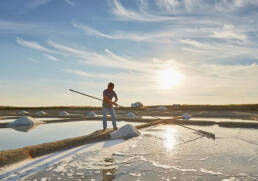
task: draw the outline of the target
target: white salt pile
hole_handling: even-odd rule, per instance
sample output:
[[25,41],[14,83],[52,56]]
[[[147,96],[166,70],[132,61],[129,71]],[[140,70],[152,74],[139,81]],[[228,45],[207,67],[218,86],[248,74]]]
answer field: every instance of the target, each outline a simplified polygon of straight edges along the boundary
[[18,114],[21,115],[25,115],[30,113],[24,110],[21,111],[19,111]]
[[165,106],[160,106],[156,108],[158,109],[156,110],[163,111],[167,111],[169,109]]
[[127,124],[117,130],[111,133],[110,134],[111,138],[114,139],[128,139],[134,137],[136,137],[140,135],[140,132],[133,126],[129,124]]
[[15,121],[8,123],[8,127],[17,126],[26,126],[24,125],[32,126],[36,124],[40,124],[41,122],[29,116],[25,116],[27,117],[23,117],[15,120]]
[[96,117],[97,115],[95,112],[91,111],[87,114],[87,117]]
[[35,113],[35,115],[40,116],[46,115],[47,113],[43,111],[39,111]]
[[188,120],[192,117],[188,114],[186,112],[183,116],[183,119]]
[[129,118],[135,119],[137,116],[132,112],[130,112],[125,115]]
[[68,112],[64,111],[63,111],[59,113],[59,116],[66,116],[70,115]]

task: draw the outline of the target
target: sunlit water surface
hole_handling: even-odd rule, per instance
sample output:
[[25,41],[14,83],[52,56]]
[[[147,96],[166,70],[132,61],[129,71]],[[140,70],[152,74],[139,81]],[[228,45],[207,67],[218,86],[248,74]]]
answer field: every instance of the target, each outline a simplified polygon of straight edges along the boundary
[[[18,148],[26,146],[44,143],[60,140],[67,138],[71,138],[84,135],[87,135],[99,129],[103,129],[102,124],[102,120],[96,121],[91,120],[87,121],[82,121],[59,123],[43,124],[37,125],[28,129],[27,132],[19,131],[19,127],[15,128],[0,128],[0,151],[5,150]],[[128,123],[121,121],[117,122],[118,127],[119,127]],[[112,123],[108,121],[108,127],[112,127]],[[129,123],[134,125],[138,123]],[[41,119],[36,120],[45,120],[45,118]],[[56,120],[54,117],[52,120]]]
[[193,131],[177,125],[160,125],[141,130],[141,136],[126,141],[120,140],[113,140],[91,144],[70,150],[69,153],[58,153],[48,156],[40,166],[36,166],[20,172],[19,176],[15,175],[13,178],[26,178],[26,180],[44,179],[57,180],[117,180],[121,181],[128,180],[143,180],[147,181],[152,180],[218,180],[224,181],[251,180],[257,180],[258,176],[257,172],[258,168],[258,129],[226,128],[215,126],[189,126],[189,127],[206,131],[217,134],[215,140],[200,135]]

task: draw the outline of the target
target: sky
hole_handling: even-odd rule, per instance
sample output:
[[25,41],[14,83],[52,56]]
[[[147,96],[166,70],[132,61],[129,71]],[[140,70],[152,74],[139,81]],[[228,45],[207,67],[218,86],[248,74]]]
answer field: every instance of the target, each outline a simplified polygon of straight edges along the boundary
[[0,2],[0,105],[13,106],[68,106],[72,105],[85,106],[100,106],[101,102],[69,92],[70,88],[98,97],[102,97],[102,92],[107,86],[108,82],[114,82],[120,105],[129,106],[132,102],[139,101],[146,105],[195,104],[241,104],[258,103],[258,0],[135,0],[104,0],[100,1],[92,0],[9,0]]

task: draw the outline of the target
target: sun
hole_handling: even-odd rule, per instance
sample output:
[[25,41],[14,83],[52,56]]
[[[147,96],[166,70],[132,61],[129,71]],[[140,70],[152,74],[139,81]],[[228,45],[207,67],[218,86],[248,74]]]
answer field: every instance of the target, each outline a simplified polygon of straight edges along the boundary
[[166,69],[162,70],[161,70],[159,74],[159,76],[160,88],[164,89],[168,89],[173,87],[177,85],[181,82],[182,77],[180,73],[177,71],[171,68]]

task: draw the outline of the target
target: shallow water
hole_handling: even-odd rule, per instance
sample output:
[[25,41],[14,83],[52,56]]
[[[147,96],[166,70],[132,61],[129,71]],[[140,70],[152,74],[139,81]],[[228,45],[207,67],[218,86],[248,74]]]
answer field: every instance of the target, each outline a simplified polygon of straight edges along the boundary
[[250,122],[254,123],[252,122],[258,122],[254,120],[249,120],[237,119],[223,118],[192,118],[189,120],[194,120],[192,121],[197,120],[195,121],[199,120],[204,121],[208,121],[223,122]]
[[154,116],[143,116],[140,118],[144,119],[157,119],[157,118],[160,119],[169,119],[174,117],[163,116],[159,116],[156,118],[154,117],[156,116],[152,117]]
[[[36,120],[43,121],[48,121],[57,120],[70,119],[68,118],[35,118]],[[7,123],[15,121],[17,119],[2,119],[1,118],[0,123]]]
[[144,180],[148,181],[155,180],[217,180],[226,181],[227,179],[232,181],[241,180],[258,180],[258,140],[257,142],[258,132],[256,129],[226,128],[215,126],[188,126],[193,128],[211,132],[216,134],[215,140],[204,137],[192,131],[176,125],[162,125],[144,129],[141,136],[126,141],[120,140],[113,140],[91,144],[72,149],[68,151],[52,154],[34,161],[21,169],[18,174],[14,174],[17,168],[12,170],[9,175],[3,175],[12,180],[16,179],[35,180],[47,179],[56,180],[119,180]]
[[[12,149],[38,144],[50,142],[84,135],[87,135],[97,130],[102,129],[102,120],[96,121],[90,120],[92,121],[86,121],[66,122],[60,123],[42,124],[31,127],[27,129],[23,127],[22,130],[16,130],[21,128],[21,127],[13,128],[4,128],[0,129],[0,151],[5,150]],[[129,122],[118,121],[116,126],[121,127]],[[112,127],[112,123],[108,121],[108,127]],[[139,123],[129,123],[135,125]],[[42,120],[41,118],[36,120]]]

